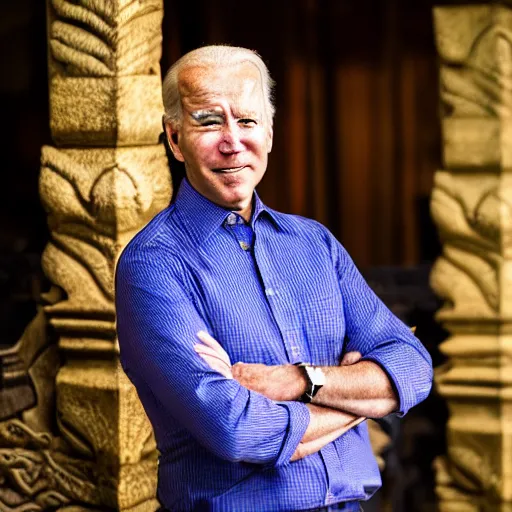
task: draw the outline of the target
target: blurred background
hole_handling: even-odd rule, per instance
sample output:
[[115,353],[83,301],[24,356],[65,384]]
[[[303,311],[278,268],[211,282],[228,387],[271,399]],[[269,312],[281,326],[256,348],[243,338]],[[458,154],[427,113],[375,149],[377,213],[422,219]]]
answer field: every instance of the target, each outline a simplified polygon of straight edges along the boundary
[[[441,167],[441,144],[438,111],[438,74],[432,17],[433,2],[424,0],[262,0],[252,3],[235,0],[164,0],[162,73],[185,52],[205,44],[225,43],[257,49],[277,83],[275,101],[274,144],[267,173],[258,190],[263,200],[274,209],[312,217],[325,224],[346,247],[377,293],[408,325],[417,325],[417,334],[430,351],[436,365],[443,362],[437,348],[445,335],[432,318],[439,304],[427,285],[431,265],[441,250],[428,210],[434,170]],[[38,199],[38,182],[40,147],[51,142],[48,120],[48,101],[45,2],[38,0],[18,0],[0,3],[0,87],[2,159],[2,182],[0,193],[0,345],[13,345],[34,314],[40,292],[49,288],[38,263],[48,238],[46,217]],[[444,450],[445,407],[434,394],[399,423],[391,422],[383,426],[393,442],[386,452],[385,486],[367,510],[418,511],[434,510],[432,459]]]

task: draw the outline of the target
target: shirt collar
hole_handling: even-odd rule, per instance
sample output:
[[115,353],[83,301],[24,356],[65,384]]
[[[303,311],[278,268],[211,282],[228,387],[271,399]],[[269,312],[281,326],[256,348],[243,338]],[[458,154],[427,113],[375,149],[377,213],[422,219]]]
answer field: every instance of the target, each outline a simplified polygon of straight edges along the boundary
[[281,228],[278,221],[276,213],[271,209],[264,204],[259,197],[259,196],[255,190],[254,193],[253,214],[251,218],[251,226],[254,228],[255,223],[259,220],[262,214],[266,215],[270,218],[277,229]]
[[[227,217],[231,211],[213,203],[194,189],[185,176],[181,183],[175,201],[175,208],[181,220],[191,235],[196,241],[199,244],[203,243],[214,231],[223,225]],[[275,214],[272,210],[265,206],[255,191],[253,201],[253,213],[250,224],[254,228],[255,223],[263,216],[266,215],[272,220],[274,225],[279,229],[279,225]]]

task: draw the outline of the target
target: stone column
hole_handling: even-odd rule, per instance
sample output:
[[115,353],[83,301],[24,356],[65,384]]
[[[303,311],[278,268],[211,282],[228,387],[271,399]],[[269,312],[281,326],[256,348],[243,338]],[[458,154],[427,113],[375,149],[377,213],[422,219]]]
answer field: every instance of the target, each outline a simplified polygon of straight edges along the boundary
[[[120,367],[113,300],[115,263],[124,245],[153,216],[168,204],[171,192],[170,175],[164,148],[159,142],[162,111],[160,66],[163,0],[47,0],[49,49],[50,123],[54,146],[43,147],[40,180],[40,195],[48,217],[50,240],[43,254],[43,270],[54,285],[45,298],[44,315],[57,336],[61,365],[56,377],[56,421],[33,421],[27,431],[24,417],[18,414],[16,426],[23,441],[10,441],[10,449],[0,450],[0,485],[8,489],[3,499],[0,492],[0,507],[33,506],[22,510],[117,510],[140,512],[155,511],[157,454],[152,430],[136,394]],[[2,431],[0,427],[0,449],[2,445]]]
[[512,511],[512,168],[512,10],[504,2],[484,5],[449,6],[435,9],[434,14],[437,46],[441,61],[440,78],[441,113],[443,137],[443,169],[436,173],[431,207],[443,244],[443,253],[436,263],[431,276],[432,287],[446,301],[436,317],[451,334],[440,348],[449,360],[436,374],[437,391],[447,400],[450,414],[447,430],[447,455],[437,461],[437,491],[442,512]]

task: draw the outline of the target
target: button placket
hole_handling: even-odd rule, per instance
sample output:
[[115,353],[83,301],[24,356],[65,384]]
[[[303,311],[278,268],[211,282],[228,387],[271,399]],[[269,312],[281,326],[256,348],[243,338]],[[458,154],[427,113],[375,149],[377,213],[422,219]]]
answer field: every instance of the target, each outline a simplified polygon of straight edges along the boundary
[[227,216],[224,223],[225,227],[231,232],[241,249],[247,252],[251,251],[255,237],[254,232],[251,226],[245,222],[243,218],[234,212],[230,212]]
[[302,333],[296,318],[296,311],[291,309],[287,303],[287,290],[280,285],[278,274],[274,275],[275,268],[267,263],[273,260],[265,253],[266,245],[258,244],[256,236],[253,253],[255,264],[260,277],[266,299],[280,333],[283,346],[289,363],[303,362],[305,355],[302,347],[301,340]]
[[288,329],[284,336],[285,346],[288,356],[290,363],[295,364],[301,362],[309,362],[304,360],[304,353],[302,347],[300,343],[300,329]]

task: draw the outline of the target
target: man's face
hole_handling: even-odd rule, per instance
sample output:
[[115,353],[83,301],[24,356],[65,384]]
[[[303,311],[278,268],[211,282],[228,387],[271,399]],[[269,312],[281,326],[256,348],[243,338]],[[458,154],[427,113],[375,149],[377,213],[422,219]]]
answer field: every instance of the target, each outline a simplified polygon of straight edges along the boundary
[[265,173],[268,155],[272,144],[272,131],[265,113],[264,95],[259,70],[252,63],[241,63],[233,66],[219,67],[195,66],[181,70],[179,78],[179,87],[182,103],[182,122],[180,127],[166,126],[172,150],[177,160],[185,162],[187,178],[196,190],[216,204],[240,212],[247,220],[250,216],[253,191]]

